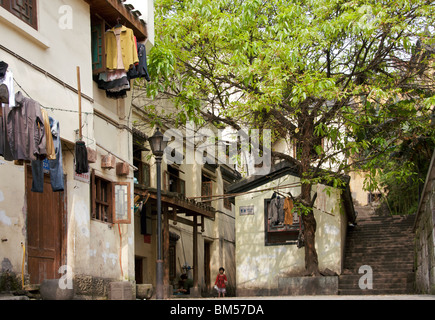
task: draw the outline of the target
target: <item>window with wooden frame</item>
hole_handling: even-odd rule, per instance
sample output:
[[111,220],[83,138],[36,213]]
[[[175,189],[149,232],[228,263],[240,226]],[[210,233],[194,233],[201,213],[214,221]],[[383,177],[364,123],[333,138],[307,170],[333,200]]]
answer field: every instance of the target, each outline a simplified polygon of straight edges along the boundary
[[163,186],[164,190],[177,193],[184,195],[186,194],[186,189],[185,182],[184,180],[180,178],[180,173],[181,171],[177,168],[172,166],[168,166],[167,170],[164,173]]
[[98,176],[95,174],[95,170],[92,170],[91,175],[91,219],[111,224],[131,224],[131,198],[130,183],[118,182],[113,182]]
[[92,61],[92,65],[93,75],[97,75],[101,73],[106,71],[106,63],[105,40],[106,22],[102,19],[92,15],[91,24],[91,41]]
[[95,171],[92,169],[91,178],[91,192],[92,210],[91,215],[92,219],[103,222],[108,223],[113,223],[112,192],[113,187],[112,182],[95,175]]
[[[303,228],[302,220],[296,211],[293,211],[289,217],[286,217],[286,212],[277,212],[284,209],[282,205],[278,206],[278,211],[276,212],[279,218],[275,219],[271,218],[270,206],[274,205],[273,199],[264,199],[265,217],[265,245],[286,245],[297,244],[298,239],[299,235]],[[278,200],[280,201],[284,201],[284,197]]]
[[7,10],[17,17],[21,20],[28,24],[32,27],[37,30],[38,29],[37,16],[37,0],[0,0],[0,5]]
[[[202,175],[201,196],[203,197],[202,199],[203,201],[212,199],[213,191],[213,187],[212,189],[213,183],[213,182],[211,178],[204,174],[202,174]],[[210,204],[210,202],[207,203]]]

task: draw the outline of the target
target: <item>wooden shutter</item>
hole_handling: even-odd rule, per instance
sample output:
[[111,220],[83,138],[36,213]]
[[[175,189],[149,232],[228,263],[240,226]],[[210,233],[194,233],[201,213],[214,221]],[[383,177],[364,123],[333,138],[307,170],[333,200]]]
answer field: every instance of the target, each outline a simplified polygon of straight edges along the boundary
[[93,74],[95,75],[106,71],[106,63],[105,40],[105,24],[104,20],[94,17],[93,16],[91,23],[91,38],[92,60],[92,64]]
[[96,188],[95,175],[95,171],[93,168],[91,171],[91,185],[90,183],[91,189],[91,198],[90,196],[91,202],[91,216],[94,220],[96,217]]

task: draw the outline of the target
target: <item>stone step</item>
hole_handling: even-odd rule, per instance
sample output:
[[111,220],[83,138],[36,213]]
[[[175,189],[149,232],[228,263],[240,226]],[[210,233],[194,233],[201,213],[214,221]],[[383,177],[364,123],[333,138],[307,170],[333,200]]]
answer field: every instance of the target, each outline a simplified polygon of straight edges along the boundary
[[[358,218],[356,226],[348,229],[345,252],[344,268],[349,274],[339,276],[339,290],[340,294],[370,294],[374,295],[379,294],[404,294],[413,292],[414,284],[414,276],[413,271],[414,265],[414,235],[412,231],[414,220],[414,216],[377,216],[370,214],[369,208],[355,208],[359,212],[366,213]],[[361,266],[366,265],[372,267],[373,277],[373,290],[361,290],[359,287],[359,280],[365,275],[358,273]]]
[[413,289],[404,288],[392,289],[385,289],[361,290],[360,288],[354,289],[338,289],[339,295],[398,295],[413,294]]

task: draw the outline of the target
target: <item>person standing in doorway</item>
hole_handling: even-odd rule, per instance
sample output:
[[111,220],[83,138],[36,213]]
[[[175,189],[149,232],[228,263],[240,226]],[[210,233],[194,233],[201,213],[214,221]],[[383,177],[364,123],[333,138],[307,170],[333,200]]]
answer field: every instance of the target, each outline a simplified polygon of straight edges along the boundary
[[215,285],[216,287],[217,285],[218,296],[220,298],[222,294],[222,297],[225,297],[226,291],[226,286],[228,282],[226,275],[224,274],[225,270],[222,266],[220,269],[219,267],[219,273],[216,278]]

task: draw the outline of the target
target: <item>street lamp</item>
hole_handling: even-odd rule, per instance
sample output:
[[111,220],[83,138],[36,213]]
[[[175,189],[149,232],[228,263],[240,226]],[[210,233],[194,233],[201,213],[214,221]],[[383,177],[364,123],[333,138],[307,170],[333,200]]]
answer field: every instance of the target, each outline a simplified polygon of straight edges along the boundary
[[152,152],[155,157],[157,168],[157,231],[158,243],[157,250],[156,275],[156,299],[163,299],[163,270],[162,247],[162,226],[161,193],[161,164],[164,152],[168,142],[164,140],[164,136],[158,127],[153,136],[148,139],[151,147]]

